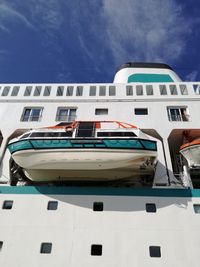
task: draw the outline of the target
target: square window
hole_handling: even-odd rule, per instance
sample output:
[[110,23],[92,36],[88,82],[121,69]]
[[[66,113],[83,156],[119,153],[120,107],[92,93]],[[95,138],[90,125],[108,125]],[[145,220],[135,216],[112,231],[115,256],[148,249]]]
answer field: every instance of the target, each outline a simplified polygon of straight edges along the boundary
[[91,244],[91,255],[94,256],[101,256],[102,254],[102,245],[93,244],[92,246]]
[[106,86],[100,86],[99,89],[99,96],[105,96],[106,94]]
[[115,86],[109,86],[109,96],[115,96],[116,94],[116,90]]
[[10,90],[10,86],[5,86],[2,93],[2,96],[7,96],[8,95]]
[[24,96],[30,96],[32,91],[32,86],[26,86],[25,93],[24,91]]
[[58,206],[58,201],[49,201],[47,207],[48,210],[57,210]]
[[58,86],[56,96],[63,96],[64,88],[64,86]]
[[43,95],[46,96],[50,96],[51,90],[51,86],[45,86],[45,87]]
[[177,95],[178,94],[176,85],[171,85],[169,86],[171,95]]
[[200,204],[193,204],[194,212],[199,214],[200,212]]
[[143,95],[143,86],[141,85],[136,85],[136,95]]
[[34,92],[34,94],[32,95],[36,96],[40,96],[41,92],[42,86],[36,86]]
[[153,203],[146,203],[146,212],[151,213],[156,213],[157,209],[156,210],[156,205]]
[[50,254],[52,250],[52,243],[43,243],[41,244],[40,253],[43,254]]
[[149,95],[153,95],[153,86],[151,85],[146,85],[146,94]]
[[167,90],[166,85],[159,85],[160,93],[162,95],[167,95]]
[[93,211],[103,211],[103,202],[94,202],[93,205]]
[[89,96],[96,96],[96,86],[90,86],[90,89]]
[[14,86],[12,91],[11,96],[17,96],[19,92],[20,87],[18,86]]
[[28,107],[24,109],[21,119],[21,121],[39,121],[41,118],[42,108],[30,108]]
[[77,86],[76,91],[76,96],[82,96],[83,94],[83,86]]
[[3,202],[3,206],[2,209],[12,209],[13,203],[13,201],[11,200],[7,200]]
[[128,96],[132,96],[133,94],[133,87],[129,85],[127,86],[126,87],[126,95]]
[[150,257],[161,257],[161,251],[160,246],[150,246],[149,249]]
[[74,87],[73,86],[69,86],[67,87],[66,96],[72,96],[73,95],[73,91]]

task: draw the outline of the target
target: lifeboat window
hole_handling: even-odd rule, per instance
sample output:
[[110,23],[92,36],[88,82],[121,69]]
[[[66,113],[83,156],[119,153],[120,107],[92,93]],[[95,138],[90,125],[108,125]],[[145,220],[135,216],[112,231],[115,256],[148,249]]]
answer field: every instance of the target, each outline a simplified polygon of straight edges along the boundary
[[7,96],[8,95],[10,90],[10,86],[5,86],[2,93],[2,96]]
[[136,137],[137,135],[135,133],[131,132],[98,132],[97,135],[99,137],[120,137],[118,136],[127,137]]
[[83,86],[77,86],[76,91],[76,96],[82,96],[83,94]]
[[169,86],[171,95],[177,95],[178,94],[176,85],[171,85]]
[[162,95],[167,95],[167,90],[166,85],[159,85],[160,93]]
[[101,108],[97,108],[96,110],[95,108],[95,115],[108,115],[108,109]]
[[14,86],[12,91],[11,96],[17,96],[19,92],[20,87],[18,86]]
[[105,96],[106,94],[106,86],[100,86],[99,89],[99,96]]
[[72,131],[68,131],[66,132],[62,132],[60,133],[60,137],[72,137],[72,133],[73,135]]
[[59,133],[57,132],[52,132],[50,133],[45,133],[45,137],[53,137],[54,138],[55,137],[59,137]]
[[188,93],[187,86],[185,85],[180,85],[180,90],[182,95],[188,95]]
[[93,211],[103,211],[103,202],[94,202],[93,205]]
[[24,93],[24,96],[30,96],[31,95],[32,87],[33,86],[27,86]]
[[46,133],[40,132],[35,132],[31,134],[30,137],[44,137]]
[[50,254],[52,250],[52,243],[43,243],[41,244],[40,253],[43,254]]
[[102,245],[97,244],[93,244],[92,246],[91,244],[91,255],[94,256],[101,256],[102,254]]
[[153,86],[151,85],[146,85],[146,94],[149,95],[153,95]]
[[29,138],[30,133],[26,134],[23,134],[25,135],[21,136],[20,140],[23,139],[27,138],[28,136]]
[[161,257],[161,250],[160,246],[151,246],[150,245],[149,250],[150,257]]
[[58,206],[58,201],[49,201],[47,206],[47,210],[57,210]]
[[73,91],[74,87],[73,86],[69,86],[67,87],[66,96],[72,96],[73,95]]
[[42,86],[36,86],[34,92],[34,96],[40,96],[41,92]]
[[139,95],[143,95],[143,86],[141,85],[136,85],[136,94]]
[[51,92],[51,86],[45,86],[44,93],[43,95],[45,96],[49,96]]
[[148,115],[148,109],[146,108],[135,108],[135,115]]
[[89,96],[96,96],[96,86],[90,86],[90,89]]
[[78,137],[93,137],[95,132],[95,122],[80,122],[77,130],[76,135]]
[[200,204],[194,204],[193,207],[194,208],[194,212],[200,214]]
[[63,96],[64,86],[58,86],[56,96]]
[[116,94],[116,87],[114,86],[109,86],[109,96],[115,96]]
[[146,203],[146,212],[151,213],[156,213],[157,209],[156,210],[156,205],[153,203]]
[[12,209],[13,205],[13,201],[11,200],[7,200],[3,202],[3,204],[2,209]]
[[133,87],[129,85],[127,86],[126,87],[126,95],[128,96],[132,96],[133,94]]

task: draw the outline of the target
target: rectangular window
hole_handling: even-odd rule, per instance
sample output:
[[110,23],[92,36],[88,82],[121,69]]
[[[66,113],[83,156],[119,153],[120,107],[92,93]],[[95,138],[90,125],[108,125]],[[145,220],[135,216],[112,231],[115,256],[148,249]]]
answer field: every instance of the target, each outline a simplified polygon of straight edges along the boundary
[[103,202],[94,202],[93,205],[93,211],[103,211]]
[[32,86],[26,86],[25,93],[24,91],[24,96],[30,96],[32,91]]
[[3,245],[3,241],[0,241],[0,252],[2,249]]
[[126,95],[128,96],[132,96],[133,94],[133,87],[131,85],[127,85],[129,86],[126,86]]
[[64,86],[58,86],[56,96],[63,96],[64,88]]
[[11,200],[7,200],[3,202],[3,204],[2,209],[12,209],[13,205],[13,201]]
[[188,93],[187,86],[185,85],[181,85],[179,86],[180,88],[181,94],[184,95],[188,95]]
[[116,94],[116,90],[115,86],[109,86],[109,96],[115,96]]
[[160,95],[167,95],[167,90],[166,85],[159,85],[160,93]]
[[146,212],[151,213],[156,213],[156,205],[153,203],[146,203]]
[[76,118],[76,110],[78,109],[74,108],[71,108],[59,107],[57,111],[56,121],[60,121],[71,122],[75,120]]
[[171,95],[177,95],[178,94],[176,85],[169,85]]
[[100,86],[99,89],[99,96],[105,96],[106,94],[106,86]]
[[83,94],[83,86],[77,86],[76,91],[76,96],[82,96]]
[[66,96],[72,96],[73,94],[73,88],[75,87],[71,86],[68,86],[67,89]]
[[44,91],[43,96],[50,96],[51,90],[51,86],[45,86],[45,87]]
[[20,87],[18,86],[14,86],[12,91],[11,96],[17,96],[19,92]]
[[153,95],[153,86],[151,85],[146,85],[146,94],[149,95]]
[[188,112],[188,108],[186,107],[167,107],[169,121],[189,121],[190,119],[189,113]]
[[42,112],[42,108],[38,108],[26,107],[28,108],[24,108],[23,115],[22,113],[21,121],[40,121]]
[[2,96],[8,96],[9,92],[11,87],[9,86],[5,86],[2,93]]
[[96,86],[90,86],[90,89],[89,96],[96,96]]
[[101,109],[100,107],[99,109],[95,109],[95,115],[108,115],[108,109],[103,108]]
[[58,201],[49,201],[47,206],[47,210],[57,210],[58,206]]
[[42,86],[36,86],[34,92],[34,94],[32,95],[36,96],[40,96],[41,92]]
[[143,86],[141,85],[136,85],[136,95],[140,95],[138,96],[143,95]]
[[135,115],[148,115],[148,109],[146,108],[135,108],[134,112],[135,110]]
[[194,212],[198,214],[200,214],[200,204],[193,204]]
[[160,246],[151,246],[150,245],[149,250],[150,257],[157,257],[155,258],[160,257],[161,257],[161,251]]
[[43,254],[50,254],[52,250],[52,243],[43,243],[41,244],[40,253]]

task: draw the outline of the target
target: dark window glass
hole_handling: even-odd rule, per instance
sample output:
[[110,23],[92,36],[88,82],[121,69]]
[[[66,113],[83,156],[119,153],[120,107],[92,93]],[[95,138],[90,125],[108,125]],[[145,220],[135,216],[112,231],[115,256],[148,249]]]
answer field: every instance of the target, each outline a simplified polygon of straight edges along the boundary
[[66,96],[72,96],[73,94],[73,88],[75,87],[71,86],[69,86],[67,87]]
[[146,212],[152,213],[156,213],[156,205],[153,203],[146,203]]
[[42,86],[36,86],[34,92],[34,96],[40,96],[41,92]]
[[136,95],[143,95],[143,86],[141,85],[136,85]]
[[100,86],[99,89],[99,96],[105,96],[106,94],[106,86]]
[[132,96],[133,94],[133,87],[129,85],[127,86],[126,87],[126,95],[128,96]]
[[58,86],[56,96],[63,96],[64,86]]
[[153,86],[151,85],[146,85],[146,94],[149,95],[153,95]]
[[116,94],[116,90],[115,86],[109,86],[109,96],[115,96]]
[[108,113],[108,109],[95,109],[95,115],[107,115]]
[[101,256],[102,254],[102,245],[93,244],[91,247],[91,255],[94,256]]
[[169,88],[170,86],[170,91],[171,95],[177,95],[178,94],[176,85],[170,85]]
[[2,249],[3,245],[3,241],[0,241],[0,252]]
[[113,137],[117,136],[116,137],[120,136],[125,137],[133,137],[137,136],[135,133],[131,132],[100,132],[96,135],[99,137]]
[[103,211],[103,202],[94,202],[93,205],[93,211]]
[[96,86],[90,86],[90,89],[89,96],[96,96]]
[[162,95],[167,95],[167,90],[166,85],[159,85],[160,93]]
[[18,86],[14,86],[12,91],[11,96],[17,96],[19,92],[20,87]]
[[44,93],[43,95],[45,96],[49,96],[51,92],[51,86],[45,86]]
[[66,132],[62,132],[60,133],[60,137],[72,137],[72,131],[68,131]]
[[44,137],[45,135],[45,133],[39,132],[35,132],[31,134],[30,137]]
[[59,133],[57,132],[51,132],[49,133],[45,133],[45,137],[50,137],[54,138],[55,137],[59,137]]
[[29,137],[30,133],[26,134],[25,134],[19,139],[24,139],[28,137]]
[[30,96],[31,95],[32,87],[33,86],[27,86],[24,93],[24,96]]
[[188,95],[188,93],[187,86],[185,85],[181,85],[179,86],[180,88],[181,94],[184,95]]
[[83,86],[77,86],[76,91],[76,96],[82,96],[83,94]]
[[49,201],[47,207],[48,210],[57,210],[58,206],[58,201]]
[[135,108],[135,115],[148,115],[148,109],[146,108]]
[[13,201],[11,200],[7,200],[3,202],[3,207],[1,208],[6,209],[12,209],[13,205]]
[[150,246],[149,249],[150,257],[161,257],[161,251],[160,246]]
[[45,254],[50,254],[52,249],[52,243],[43,243],[41,244],[40,253]]
[[193,207],[194,208],[194,212],[200,214],[200,204],[194,204]]
[[2,96],[7,96],[8,95],[10,90],[10,86],[5,86],[2,93]]

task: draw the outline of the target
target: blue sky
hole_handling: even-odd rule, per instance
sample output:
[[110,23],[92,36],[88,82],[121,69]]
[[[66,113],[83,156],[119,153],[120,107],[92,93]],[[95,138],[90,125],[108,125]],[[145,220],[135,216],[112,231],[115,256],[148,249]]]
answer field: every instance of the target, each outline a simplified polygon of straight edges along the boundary
[[194,0],[94,0],[0,0],[0,83],[25,82],[70,82],[112,82],[115,71],[121,64],[132,61],[157,62],[163,62],[172,66],[183,80],[200,80],[200,55],[199,51],[200,37],[200,1]]

